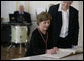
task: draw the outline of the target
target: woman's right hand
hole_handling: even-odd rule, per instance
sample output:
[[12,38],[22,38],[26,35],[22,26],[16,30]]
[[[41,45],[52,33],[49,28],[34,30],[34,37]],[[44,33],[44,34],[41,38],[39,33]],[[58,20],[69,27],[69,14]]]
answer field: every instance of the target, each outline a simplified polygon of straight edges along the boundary
[[59,49],[60,48],[55,47],[54,48],[46,50],[46,54],[56,54]]
[[51,51],[51,49],[47,49],[46,52],[46,54],[52,54]]
[[57,52],[58,50],[59,52],[59,48],[55,47],[52,49],[52,54],[56,54]]

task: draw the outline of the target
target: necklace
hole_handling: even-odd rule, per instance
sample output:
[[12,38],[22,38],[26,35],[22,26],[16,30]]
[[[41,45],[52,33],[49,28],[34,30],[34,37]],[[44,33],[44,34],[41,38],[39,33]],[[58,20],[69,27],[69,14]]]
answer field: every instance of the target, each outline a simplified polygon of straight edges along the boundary
[[46,50],[47,48],[47,44],[48,38],[48,34],[47,32],[47,36],[45,40],[40,30],[38,29],[39,32],[46,46]]

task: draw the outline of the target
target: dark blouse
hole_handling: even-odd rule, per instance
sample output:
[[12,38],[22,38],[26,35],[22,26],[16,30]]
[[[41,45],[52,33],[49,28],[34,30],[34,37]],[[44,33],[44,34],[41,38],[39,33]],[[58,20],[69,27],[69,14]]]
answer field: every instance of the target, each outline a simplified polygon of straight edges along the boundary
[[[46,45],[40,34],[38,29],[35,29],[32,34],[31,41],[30,39],[30,44],[25,55],[26,56],[30,56],[34,55],[45,54],[46,49],[47,49],[50,49],[53,48],[53,41],[52,41],[50,36],[48,34],[47,47],[47,48],[46,47]],[[46,39],[47,34],[43,35],[45,34],[41,33],[44,39]]]

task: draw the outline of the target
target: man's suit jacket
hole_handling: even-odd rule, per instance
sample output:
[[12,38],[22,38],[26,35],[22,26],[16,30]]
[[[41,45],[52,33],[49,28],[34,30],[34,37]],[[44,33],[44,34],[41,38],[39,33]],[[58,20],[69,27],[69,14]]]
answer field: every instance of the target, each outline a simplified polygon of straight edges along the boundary
[[[27,23],[31,23],[31,17],[29,13],[25,12],[22,14],[22,15],[24,19],[23,21],[26,21]],[[20,22],[16,19],[20,16],[19,11],[15,11],[14,13],[16,21],[16,22]]]
[[[62,26],[62,12],[60,12],[58,11],[59,7],[59,4],[55,5],[54,5],[50,7],[48,13],[52,16],[52,20],[49,28],[50,35],[53,35],[51,36],[52,38],[55,42],[54,42],[56,46],[56,40],[58,40],[61,30]],[[69,43],[71,43],[73,45],[77,45],[78,43],[78,38],[79,28],[78,15],[78,10],[77,10],[74,8],[70,6],[69,11],[69,29],[68,33],[69,39],[70,40]]]

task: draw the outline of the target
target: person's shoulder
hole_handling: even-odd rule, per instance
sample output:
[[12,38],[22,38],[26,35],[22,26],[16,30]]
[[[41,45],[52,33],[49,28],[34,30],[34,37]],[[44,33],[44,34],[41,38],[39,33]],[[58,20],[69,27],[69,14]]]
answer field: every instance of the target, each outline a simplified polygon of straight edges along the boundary
[[38,35],[38,29],[36,28],[32,33],[32,35]]
[[14,11],[14,13],[18,13],[18,11]]
[[70,6],[70,9],[75,12],[78,12],[78,10],[72,6]]
[[54,5],[50,6],[50,8],[55,9],[59,7],[59,4]]
[[24,12],[24,13],[29,15],[31,14],[25,11]]

